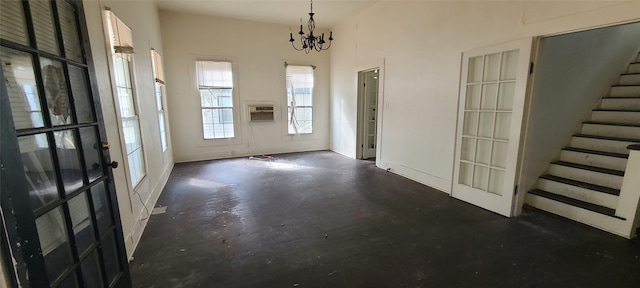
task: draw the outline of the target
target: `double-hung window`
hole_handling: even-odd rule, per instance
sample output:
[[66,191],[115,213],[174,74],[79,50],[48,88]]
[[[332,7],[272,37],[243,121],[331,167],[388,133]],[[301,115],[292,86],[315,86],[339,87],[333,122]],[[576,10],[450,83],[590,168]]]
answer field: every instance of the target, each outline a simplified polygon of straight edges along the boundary
[[127,158],[127,166],[132,187],[136,187],[146,175],[146,169],[137,105],[135,90],[133,84],[133,53],[132,34],[130,28],[111,12],[107,10],[109,32],[114,72],[115,92],[117,96],[117,100],[122,128],[122,136],[124,139]]
[[161,56],[153,49],[151,51],[151,56],[155,82],[155,90],[156,102],[158,114],[158,121],[160,133],[161,145],[162,151],[165,152],[168,147],[166,130],[164,102],[163,103],[165,90],[164,83],[164,78],[162,62]]
[[234,126],[233,72],[232,69],[232,63],[227,61],[196,61],[197,80],[202,112],[202,122],[204,135],[204,139],[212,139],[231,138],[235,137]]
[[312,133],[313,127],[312,114],[313,116],[313,98],[314,76],[314,70],[312,66],[304,66],[286,65],[286,72],[287,99],[288,107],[288,134],[305,134]]

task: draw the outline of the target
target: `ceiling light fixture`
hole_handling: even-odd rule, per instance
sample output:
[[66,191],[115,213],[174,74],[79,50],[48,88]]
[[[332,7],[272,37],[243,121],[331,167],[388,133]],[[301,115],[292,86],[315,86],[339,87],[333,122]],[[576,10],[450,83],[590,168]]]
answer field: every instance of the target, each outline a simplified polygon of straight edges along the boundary
[[315,25],[313,9],[313,0],[311,0],[311,7],[309,15],[310,17],[307,25],[310,33],[305,36],[305,34],[303,31],[302,19],[300,19],[300,29],[299,33],[302,44],[302,48],[297,48],[294,42],[295,42],[293,35],[290,28],[290,41],[294,49],[298,51],[304,51],[308,54],[310,51],[314,50],[319,52],[323,50],[327,50],[331,46],[331,42],[333,39],[332,35],[332,31],[330,32],[328,46],[324,47],[325,42],[324,37],[324,33],[320,36],[314,36]]

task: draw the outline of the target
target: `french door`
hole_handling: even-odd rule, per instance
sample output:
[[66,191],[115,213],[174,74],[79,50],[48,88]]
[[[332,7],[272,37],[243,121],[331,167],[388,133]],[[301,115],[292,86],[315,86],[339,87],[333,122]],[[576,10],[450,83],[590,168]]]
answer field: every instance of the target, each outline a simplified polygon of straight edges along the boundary
[[1,108],[1,149],[2,168],[1,181],[2,235],[5,242],[3,254],[9,254],[16,260],[4,264],[13,268],[10,279],[13,284],[25,287],[129,287],[131,283],[113,181],[104,125],[97,95],[84,15],[81,1],[56,1],[38,0],[26,1],[2,0],[0,10]]
[[518,158],[531,51],[532,38],[521,40],[479,49],[463,53],[463,59],[459,100],[458,121],[452,196],[486,209],[507,216],[511,216],[513,198],[518,167]]

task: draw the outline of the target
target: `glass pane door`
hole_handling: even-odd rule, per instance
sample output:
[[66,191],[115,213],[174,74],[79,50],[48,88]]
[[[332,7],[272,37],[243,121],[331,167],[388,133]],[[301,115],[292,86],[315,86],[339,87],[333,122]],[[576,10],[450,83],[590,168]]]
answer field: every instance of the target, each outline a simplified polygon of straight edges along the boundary
[[466,100],[465,98],[461,157],[459,161],[460,171],[458,183],[486,192],[502,195],[501,190],[506,167],[506,155],[508,150],[509,136],[515,84],[515,68],[518,58],[518,49],[504,52],[477,56],[470,59],[466,87]]
[[130,279],[111,174],[107,167],[108,151],[103,149],[104,122],[96,111],[98,97],[92,93],[87,60],[80,40],[87,35],[80,2],[54,1],[26,1],[2,0],[0,14],[0,57],[2,69],[2,159],[6,169],[1,178],[7,185],[2,187],[2,211],[14,211],[11,215],[3,214],[3,220],[15,224],[10,236],[16,261],[15,267],[20,281],[32,287],[112,287],[130,284]]
[[531,38],[463,53],[463,70],[460,91],[460,101],[455,163],[452,196],[503,215],[510,216],[512,209],[513,190],[518,163],[518,155],[525,96],[528,74],[528,67],[531,48]]

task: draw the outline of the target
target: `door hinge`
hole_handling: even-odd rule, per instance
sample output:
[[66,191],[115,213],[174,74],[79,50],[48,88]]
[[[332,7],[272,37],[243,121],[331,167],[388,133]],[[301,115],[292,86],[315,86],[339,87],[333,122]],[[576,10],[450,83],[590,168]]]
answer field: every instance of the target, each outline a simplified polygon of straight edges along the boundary
[[518,186],[516,184],[514,187],[514,195],[517,195],[517,190]]
[[534,63],[532,62],[530,62],[529,73],[530,75],[533,74],[534,68]]

